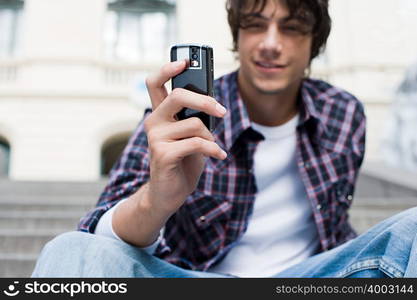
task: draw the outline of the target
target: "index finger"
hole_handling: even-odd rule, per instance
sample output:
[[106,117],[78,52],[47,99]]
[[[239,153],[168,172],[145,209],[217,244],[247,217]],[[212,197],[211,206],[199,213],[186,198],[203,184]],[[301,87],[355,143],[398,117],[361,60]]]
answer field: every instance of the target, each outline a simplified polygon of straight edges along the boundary
[[213,116],[223,118],[227,111],[226,108],[221,105],[217,100],[212,97],[205,95],[200,94],[184,89],[180,88],[176,88],[158,108],[155,112],[156,118],[161,118],[164,120],[176,121],[175,116],[180,111],[184,108],[188,108],[208,114]]
[[146,84],[148,91],[152,104],[152,109],[155,110],[160,104],[168,95],[167,91],[165,87],[165,83],[169,81],[173,77],[179,74],[185,69],[186,65],[186,60],[181,60],[179,61],[171,62],[166,64],[157,72],[149,76],[146,80]]

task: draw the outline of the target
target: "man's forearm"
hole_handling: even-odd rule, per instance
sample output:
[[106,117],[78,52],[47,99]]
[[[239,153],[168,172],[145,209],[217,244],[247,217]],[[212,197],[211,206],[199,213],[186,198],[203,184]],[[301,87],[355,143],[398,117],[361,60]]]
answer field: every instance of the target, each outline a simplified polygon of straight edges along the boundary
[[142,186],[137,192],[132,195],[125,201],[119,205],[113,215],[113,219],[112,224],[114,232],[123,240],[126,242],[139,247],[146,247],[152,244],[157,239],[161,229],[163,227],[171,214],[163,213],[152,205],[148,198],[148,183]]

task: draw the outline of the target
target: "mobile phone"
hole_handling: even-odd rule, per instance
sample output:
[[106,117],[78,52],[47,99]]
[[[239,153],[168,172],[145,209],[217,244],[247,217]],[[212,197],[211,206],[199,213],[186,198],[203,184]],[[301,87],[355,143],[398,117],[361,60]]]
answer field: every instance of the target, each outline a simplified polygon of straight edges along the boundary
[[[214,68],[213,57],[213,51],[212,47],[206,45],[190,44],[179,44],[171,47],[170,56],[171,54],[171,61],[184,60],[187,62],[187,68],[181,73],[172,78],[172,89],[179,88],[183,88],[197,93],[214,97],[213,86],[213,72]],[[205,125],[210,131],[214,131],[214,124],[215,118],[203,112],[188,108],[184,108],[177,114],[177,118],[181,120],[192,117],[199,117]]]

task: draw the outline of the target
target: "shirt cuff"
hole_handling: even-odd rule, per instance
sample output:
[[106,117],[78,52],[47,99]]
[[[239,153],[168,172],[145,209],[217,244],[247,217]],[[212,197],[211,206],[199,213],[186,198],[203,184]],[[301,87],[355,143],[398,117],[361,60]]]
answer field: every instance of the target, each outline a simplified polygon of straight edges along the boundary
[[[115,239],[124,242],[113,230],[112,222],[113,214],[118,205],[127,200],[128,198],[121,200],[115,205],[104,213],[101,218],[100,218],[95,230],[95,234]],[[153,254],[161,241],[163,237],[164,227],[163,227],[160,232],[158,237],[155,242],[150,245],[146,247],[140,248],[145,251],[149,254]]]

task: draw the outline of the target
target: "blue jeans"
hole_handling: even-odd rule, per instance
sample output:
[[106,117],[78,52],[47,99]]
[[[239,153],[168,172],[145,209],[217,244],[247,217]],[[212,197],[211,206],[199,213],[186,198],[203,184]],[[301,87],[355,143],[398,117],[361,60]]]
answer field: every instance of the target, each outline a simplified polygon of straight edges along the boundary
[[[275,277],[417,277],[417,208],[412,208],[396,215],[376,225],[365,233],[350,241],[329,251],[315,255],[298,264],[278,273]],[[58,236],[47,244],[42,251],[32,276],[37,277],[183,277],[231,277],[223,274],[185,270],[155,257],[140,249],[118,240],[81,232],[69,232]]]

